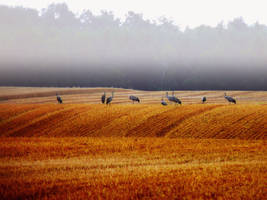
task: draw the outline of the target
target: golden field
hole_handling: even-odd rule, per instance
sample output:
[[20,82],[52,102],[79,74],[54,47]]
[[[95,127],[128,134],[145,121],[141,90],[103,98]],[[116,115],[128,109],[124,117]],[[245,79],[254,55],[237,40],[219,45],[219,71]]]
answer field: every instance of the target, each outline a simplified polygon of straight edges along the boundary
[[[114,99],[113,104],[132,104],[129,100],[129,95],[134,95],[138,96],[141,100],[141,104],[159,104],[162,96],[165,96],[166,91],[144,91],[128,89],[114,88],[68,88],[26,87],[0,87],[0,104],[16,103],[17,104],[43,104],[56,103],[55,96],[57,92],[63,98],[63,102],[68,104],[73,103],[77,104],[82,103],[96,104],[100,103],[100,98],[104,91],[107,92],[107,96],[111,96],[111,92],[114,91]],[[175,95],[181,99],[184,104],[200,104],[203,96],[207,96],[207,103],[212,104],[225,104],[227,103],[224,98],[224,91],[175,91]],[[232,96],[237,99],[237,104],[267,104],[267,91],[226,91],[228,95]],[[169,95],[171,95],[171,91],[169,91]]]
[[228,139],[267,139],[267,105],[255,105],[243,104],[239,105],[205,104],[194,104],[178,106],[174,105],[165,106],[153,104],[127,105],[113,105],[109,106],[97,104],[4,104],[0,105],[0,136],[4,137],[15,136],[38,136],[54,137],[87,136],[93,137],[112,136],[156,137],[185,138],[205,138]]
[[33,137],[24,138],[18,137],[1,138],[0,147],[0,191],[1,199],[135,199],[257,199],[266,199],[267,159],[267,149],[265,140],[244,140],[230,139],[226,140],[214,139],[177,139],[148,137],[142,138],[84,137],[54,138],[44,137],[39,138]]
[[[229,105],[223,97],[224,91],[178,91],[174,93],[183,101],[182,106],[173,105],[161,106],[160,101],[164,91],[150,92],[110,88],[30,88],[0,87],[0,199],[267,199],[267,147],[266,143],[267,135],[267,92],[241,91],[230,91],[226,93],[237,99],[237,105]],[[111,106],[100,105],[100,98],[104,90],[108,92],[107,96],[111,95],[111,91],[115,91],[115,96]],[[140,96],[141,104],[133,104],[127,99],[130,94]],[[57,104],[55,96],[57,91],[63,99],[64,104]],[[201,98],[205,95],[208,99],[206,104],[201,104]]]

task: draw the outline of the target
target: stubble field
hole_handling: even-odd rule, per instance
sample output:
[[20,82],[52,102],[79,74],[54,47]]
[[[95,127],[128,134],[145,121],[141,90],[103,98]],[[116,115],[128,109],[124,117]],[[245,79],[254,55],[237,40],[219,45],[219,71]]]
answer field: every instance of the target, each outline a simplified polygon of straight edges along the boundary
[[[182,106],[170,105],[165,107],[160,105],[160,101],[165,92],[149,92],[108,88],[79,89],[39,88],[18,88],[2,87],[0,98],[0,197],[6,199],[29,199],[33,198],[50,199],[100,199],[167,199],[171,198],[184,199],[265,199],[267,195],[266,187],[267,183],[267,149],[266,145],[267,133],[267,92],[241,91],[231,91],[227,93],[237,99],[237,105],[229,105],[223,97],[223,91],[200,91],[188,92],[178,91],[174,93],[183,101]],[[115,94],[112,106],[100,105],[100,97],[105,90],[108,94],[114,90]],[[141,104],[133,104],[127,99],[130,94],[138,95],[141,99]],[[63,99],[64,104],[57,104],[55,97],[57,91]],[[201,104],[201,98],[204,94],[208,100],[206,104]]]

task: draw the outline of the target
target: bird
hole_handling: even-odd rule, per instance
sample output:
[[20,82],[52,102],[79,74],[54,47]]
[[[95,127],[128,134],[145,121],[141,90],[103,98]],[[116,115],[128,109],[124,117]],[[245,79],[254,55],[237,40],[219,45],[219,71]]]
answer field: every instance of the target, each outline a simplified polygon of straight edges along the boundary
[[134,104],[134,101],[138,101],[136,102],[140,103],[140,99],[137,97],[132,95],[128,97],[130,98],[129,99],[133,101]]
[[231,102],[235,104],[236,104],[236,100],[232,97],[231,96],[227,96],[225,92],[224,94],[224,99],[225,97],[226,101],[227,99],[230,104]]
[[174,91],[172,92],[172,96],[174,99],[175,103],[177,103],[181,105],[182,104],[181,100],[174,96]]
[[207,99],[206,99],[205,95],[202,99],[202,103],[205,103]]
[[166,93],[166,96],[169,101],[180,104],[181,105],[182,104],[181,100],[174,96],[174,90],[172,93],[172,96],[169,96],[167,91]]
[[63,102],[62,98],[57,94],[56,95],[58,103],[62,104]]
[[162,96],[161,103],[163,106],[167,106],[168,105],[163,99],[163,98]]
[[104,105],[106,98],[106,94],[105,91],[101,98],[101,101]]
[[111,101],[112,101],[114,96],[114,92],[112,90],[112,96],[111,96],[107,98],[106,103],[108,105],[110,105]]

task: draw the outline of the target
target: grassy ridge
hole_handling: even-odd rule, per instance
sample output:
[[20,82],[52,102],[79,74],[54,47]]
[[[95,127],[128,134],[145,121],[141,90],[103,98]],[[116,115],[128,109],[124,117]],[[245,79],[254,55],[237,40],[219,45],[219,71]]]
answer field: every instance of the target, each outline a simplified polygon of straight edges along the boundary
[[197,138],[240,139],[267,139],[267,105],[254,105],[246,104],[236,105],[208,104],[207,105],[197,104],[178,106],[173,105],[166,107],[159,105],[115,105],[109,106],[97,104],[65,104],[61,105],[53,104],[24,105],[8,104],[2,104],[0,107],[0,136],[50,136],[54,137],[85,136],[132,136],[137,137],[141,136],[160,137]]

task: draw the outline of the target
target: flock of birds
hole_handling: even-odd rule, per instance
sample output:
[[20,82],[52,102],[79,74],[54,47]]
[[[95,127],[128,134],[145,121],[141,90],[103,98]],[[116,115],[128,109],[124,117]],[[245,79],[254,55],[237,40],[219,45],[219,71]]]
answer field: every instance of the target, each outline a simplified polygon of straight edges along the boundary
[[[172,103],[179,105],[177,104],[182,105],[182,101],[175,96],[174,91],[173,91],[171,96],[168,95],[168,92],[166,92],[166,98],[167,98],[169,102],[174,102]],[[112,95],[110,97],[106,97],[106,92],[101,96],[101,100],[102,104],[110,105],[114,97],[114,93],[112,90]],[[236,104],[236,100],[232,97],[231,96],[227,96],[225,92],[224,94],[224,98],[230,103],[232,103]],[[136,96],[131,95],[129,98],[133,103],[136,102],[140,103],[140,99]],[[56,95],[56,96],[58,103],[62,104],[63,102],[62,98],[57,94]],[[167,106],[168,104],[164,99],[162,95],[161,103],[163,106]],[[202,99],[202,103],[205,103],[207,100],[208,99],[204,96]]]

